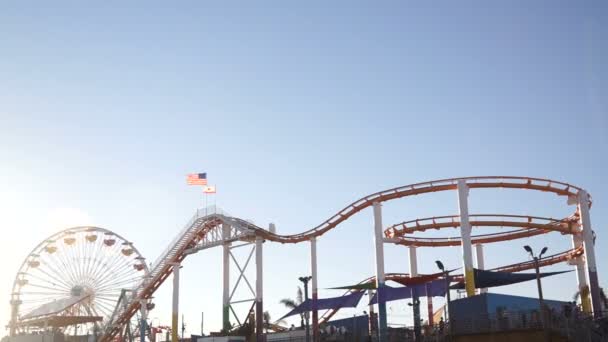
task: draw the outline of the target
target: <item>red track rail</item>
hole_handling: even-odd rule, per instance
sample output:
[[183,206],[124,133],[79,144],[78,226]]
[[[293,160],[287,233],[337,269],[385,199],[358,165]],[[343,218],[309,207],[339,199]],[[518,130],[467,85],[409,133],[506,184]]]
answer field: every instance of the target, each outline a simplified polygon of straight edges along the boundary
[[[481,244],[506,241],[539,235],[555,231],[564,234],[576,234],[580,232],[580,226],[578,222],[578,215],[575,213],[569,217],[559,220],[541,217],[516,215],[490,214],[484,214],[470,215],[472,227],[510,227],[519,229],[489,234],[476,235],[472,237],[472,244]],[[400,223],[392,226],[385,230],[385,234],[393,243],[407,246],[434,247],[457,246],[463,244],[460,237],[423,238],[410,236],[406,234],[425,231],[431,229],[458,228],[460,224],[458,215],[419,219]]]
[[366,196],[350,204],[322,223],[313,228],[301,233],[289,235],[277,235],[244,221],[240,222],[253,229],[258,228],[260,235],[269,240],[284,243],[296,243],[306,241],[315,236],[321,236],[360,211],[371,206],[376,202],[386,202],[392,200],[415,195],[452,190],[456,190],[458,180],[465,180],[469,188],[500,188],[523,189],[554,193],[560,196],[575,197],[581,188],[565,183],[547,179],[523,177],[497,176],[488,176],[484,177],[472,177],[447,179],[413,184],[386,190]]

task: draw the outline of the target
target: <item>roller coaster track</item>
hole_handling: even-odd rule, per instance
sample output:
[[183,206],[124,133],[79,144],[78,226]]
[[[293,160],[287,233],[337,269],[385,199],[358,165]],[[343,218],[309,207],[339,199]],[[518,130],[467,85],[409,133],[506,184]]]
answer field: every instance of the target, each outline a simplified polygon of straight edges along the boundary
[[118,306],[106,325],[100,338],[100,342],[109,342],[119,333],[121,328],[140,308],[141,303],[151,298],[153,294],[158,288],[170,275],[175,264],[180,262],[188,255],[185,251],[196,246],[199,241],[203,240],[209,231],[223,223],[233,224],[252,231],[257,235],[267,240],[283,243],[297,243],[307,241],[312,237],[318,237],[331,230],[357,213],[377,203],[385,202],[409,196],[445,191],[456,190],[458,181],[465,180],[469,188],[497,188],[526,189],[554,193],[560,196],[566,196],[568,200],[575,199],[581,189],[572,185],[547,179],[524,177],[496,176],[484,176],[482,177],[472,177],[445,179],[402,186],[371,194],[353,202],[317,226],[298,234],[284,235],[276,234],[261,228],[247,221],[219,213],[208,214],[201,210],[196,213],[153,265],[148,277],[128,294],[124,305]]
[[[483,214],[469,215],[471,227],[509,227],[518,229],[502,232],[472,236],[472,244],[481,244],[505,241],[545,234],[553,231],[565,234],[580,234],[580,227],[578,213],[574,214],[561,220],[532,216],[495,214]],[[411,220],[394,225],[384,230],[388,242],[408,246],[429,247],[457,246],[462,244],[460,237],[424,238],[408,236],[407,234],[418,232],[423,232],[430,229],[458,228],[460,224],[458,215],[453,215]]]

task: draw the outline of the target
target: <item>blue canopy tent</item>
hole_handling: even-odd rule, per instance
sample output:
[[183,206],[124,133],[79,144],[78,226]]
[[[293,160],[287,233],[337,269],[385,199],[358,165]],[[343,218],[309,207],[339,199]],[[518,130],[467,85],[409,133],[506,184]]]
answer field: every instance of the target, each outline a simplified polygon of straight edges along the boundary
[[[325,298],[321,299],[317,299],[317,310],[337,309],[351,307],[356,307],[364,294],[364,291],[337,297]],[[305,312],[312,310],[312,300],[308,299],[288,313],[281,318],[282,319],[287,317]]]
[[[387,286],[377,291],[382,291],[386,302],[403,299],[412,298],[413,294],[419,296],[424,296],[441,297],[446,295],[446,282],[442,279],[437,279],[424,284],[396,288]],[[370,305],[378,303],[377,293],[370,299]]]
[[[476,288],[488,288],[500,286],[509,285],[532,280],[536,279],[536,273],[515,273],[474,269],[475,285]],[[552,272],[540,273],[541,278],[560,274],[570,272],[572,271],[561,271],[559,272]],[[451,289],[464,289],[466,284],[462,281],[449,287]]]

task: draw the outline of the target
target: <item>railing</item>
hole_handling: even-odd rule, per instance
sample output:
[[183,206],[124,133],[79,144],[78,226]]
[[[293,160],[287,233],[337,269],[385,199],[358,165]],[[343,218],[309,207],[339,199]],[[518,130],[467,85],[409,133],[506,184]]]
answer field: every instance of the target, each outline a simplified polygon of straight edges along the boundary
[[154,284],[161,277],[163,273],[167,271],[167,267],[171,267],[168,263],[174,261],[181,247],[192,239],[205,219],[210,217],[214,217],[218,215],[228,215],[223,210],[215,206],[211,206],[200,209],[195,213],[184,227],[176,236],[167,247],[155,261],[152,265],[151,270],[147,277],[140,283],[133,287],[129,293],[125,295],[122,305],[115,310],[103,330],[106,333],[110,332],[123,316],[134,302],[145,299],[140,296],[143,292],[150,284]]

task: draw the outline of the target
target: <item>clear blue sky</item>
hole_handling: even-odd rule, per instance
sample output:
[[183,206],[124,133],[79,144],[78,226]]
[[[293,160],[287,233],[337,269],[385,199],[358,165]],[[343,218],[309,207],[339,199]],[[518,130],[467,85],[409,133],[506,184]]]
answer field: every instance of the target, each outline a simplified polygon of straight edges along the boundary
[[[316,2],[212,3],[110,2],[98,3],[5,1],[0,12],[0,222],[3,232],[1,294],[8,300],[11,283],[20,262],[34,245],[64,224],[90,223],[112,229],[134,241],[144,255],[153,260],[201,203],[200,190],[185,185],[185,174],[205,170],[218,189],[217,203],[228,211],[262,225],[275,222],[280,232],[298,232],[317,224],[360,196],[391,187],[439,178],[475,175],[525,175],[558,179],[584,187],[593,195],[592,221],[598,236],[599,281],[606,286],[607,259],[608,185],[606,181],[608,142],[608,6],[603,1],[547,1],[508,3],[466,2],[420,5],[402,3]],[[364,212],[319,240],[319,286],[323,288],[351,283],[373,274],[372,226],[371,211]],[[220,250],[210,250],[188,259],[183,272],[182,303],[189,332],[198,332],[200,311],[206,311],[206,331],[219,329],[221,308]],[[308,272],[307,246],[266,245],[265,305],[275,319],[285,312],[277,301],[294,294],[298,277]],[[503,212],[560,217],[573,209],[554,195],[503,191],[471,193],[471,212]],[[454,192],[397,201],[385,207],[387,225],[404,219],[458,213]],[[487,267],[526,260],[520,241],[486,248]],[[460,266],[458,248],[420,250],[420,272],[432,272],[434,259],[443,258],[449,266]],[[568,299],[576,289],[573,273],[545,280],[547,298]],[[387,272],[407,272],[407,250],[387,245]],[[539,248],[546,243],[554,253],[570,246],[569,237],[552,236],[525,241]],[[157,292],[158,309],[151,316],[169,322],[170,285]],[[404,303],[391,303],[392,323],[401,324],[412,320]],[[533,283],[513,288],[499,288],[498,292],[535,295]],[[0,312],[0,322],[8,322],[8,304]],[[552,269],[570,269],[565,264]]]

